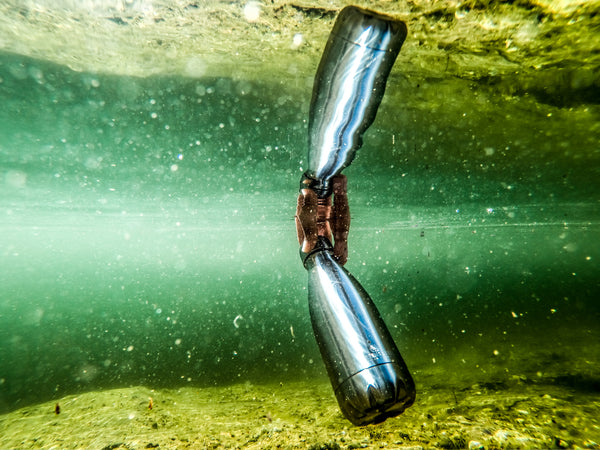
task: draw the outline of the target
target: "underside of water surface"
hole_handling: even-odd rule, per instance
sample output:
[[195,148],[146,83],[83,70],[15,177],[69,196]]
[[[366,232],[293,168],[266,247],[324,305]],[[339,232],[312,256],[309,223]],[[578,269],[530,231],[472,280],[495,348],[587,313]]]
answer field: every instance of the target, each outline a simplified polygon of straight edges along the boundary
[[403,415],[376,426],[355,429],[339,412],[314,337],[307,304],[307,274],[300,261],[294,219],[299,180],[307,164],[307,124],[313,77],[334,19],[346,2],[99,1],[9,1],[0,4],[0,413],[0,446],[12,448],[403,448],[600,447],[600,45],[600,3],[571,1],[467,2],[432,1],[374,2],[364,5],[406,21],[409,34],[389,78],[383,102],[354,162],[346,170],[351,217],[348,269],[373,298],[415,380],[418,400]]

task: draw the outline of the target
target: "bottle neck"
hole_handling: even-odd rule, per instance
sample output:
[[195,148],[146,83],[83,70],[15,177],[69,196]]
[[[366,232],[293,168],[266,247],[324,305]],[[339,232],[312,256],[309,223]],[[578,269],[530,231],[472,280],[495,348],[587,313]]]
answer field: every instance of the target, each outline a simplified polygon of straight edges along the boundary
[[323,236],[318,236],[317,242],[314,248],[310,252],[306,253],[302,252],[302,249],[300,249],[300,256],[304,266],[308,271],[314,263],[314,257],[319,253],[324,252],[333,253],[333,246],[328,238]]
[[331,196],[333,192],[333,187],[331,182],[329,178],[322,179],[318,179],[311,175],[308,171],[303,173],[300,183],[300,189],[304,189],[309,188],[314,191],[317,195],[319,199],[327,198]]

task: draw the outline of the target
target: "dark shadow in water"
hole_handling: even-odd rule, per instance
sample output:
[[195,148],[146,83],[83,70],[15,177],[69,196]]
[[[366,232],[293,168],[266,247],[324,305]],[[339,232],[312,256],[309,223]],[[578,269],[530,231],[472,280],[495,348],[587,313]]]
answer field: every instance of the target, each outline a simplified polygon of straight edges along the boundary
[[588,104],[596,105],[600,103],[600,85],[590,69],[582,69],[578,67],[558,67],[546,68],[543,72],[530,73],[528,77],[504,75],[498,75],[482,77],[479,81],[483,85],[488,85],[505,94],[523,96],[532,96],[537,102],[561,108],[568,108]]
[[583,393],[600,393],[600,377],[583,374],[568,374],[559,376],[550,379],[548,384],[551,384],[576,390]]

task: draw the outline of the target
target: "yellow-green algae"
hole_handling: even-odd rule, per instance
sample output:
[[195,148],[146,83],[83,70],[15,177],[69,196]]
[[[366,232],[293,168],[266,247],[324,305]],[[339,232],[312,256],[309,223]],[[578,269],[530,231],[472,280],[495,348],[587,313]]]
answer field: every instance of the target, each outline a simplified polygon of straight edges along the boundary
[[[375,426],[354,427],[341,416],[328,384],[320,381],[313,386],[303,383],[285,383],[269,385],[242,384],[218,388],[153,389],[137,387],[91,392],[59,399],[60,415],[55,413],[56,401],[17,410],[0,418],[1,442],[3,448],[86,449],[136,449],[149,448],[172,449],[238,448],[255,449],[288,448],[334,449],[383,448],[411,449],[430,448],[479,448],[492,449],[515,448],[600,448],[600,403],[589,398],[574,395],[569,389],[559,386],[550,387],[538,380],[516,377],[512,381],[458,387],[436,386],[420,389],[418,403],[402,415]],[[154,408],[148,408],[151,397]]]
[[[459,78],[492,84],[505,93],[520,94],[534,90],[581,100],[590,95],[598,96],[600,55],[597,37],[600,30],[600,0],[530,0],[508,1],[470,0],[461,2],[449,0],[431,1],[280,1],[161,0],[93,1],[8,0],[0,3],[0,49],[66,65],[78,71],[144,76],[160,74],[183,75],[193,77],[228,77],[236,79],[271,79],[276,83],[284,82],[287,89],[310,87],[316,66],[337,12],[347,4],[353,3],[387,13],[405,21],[410,31],[394,73],[427,80]],[[251,16],[246,10],[249,4],[256,10]]]

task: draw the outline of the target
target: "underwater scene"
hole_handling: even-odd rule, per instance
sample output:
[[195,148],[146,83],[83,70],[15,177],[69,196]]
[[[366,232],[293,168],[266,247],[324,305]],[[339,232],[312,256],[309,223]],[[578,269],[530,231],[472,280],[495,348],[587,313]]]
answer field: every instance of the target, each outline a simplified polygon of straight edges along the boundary
[[352,164],[344,169],[351,220],[346,268],[372,298],[416,384],[416,399],[403,413],[379,423],[356,427],[341,413],[310,321],[308,276],[301,260],[295,220],[300,179],[309,168],[309,119],[315,73],[343,1],[7,0],[0,2],[0,448],[23,449],[385,448],[412,449],[600,448],[600,41],[600,2],[570,0],[357,2],[406,23],[408,33],[385,85],[385,94]]

